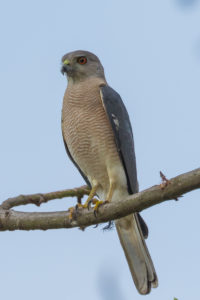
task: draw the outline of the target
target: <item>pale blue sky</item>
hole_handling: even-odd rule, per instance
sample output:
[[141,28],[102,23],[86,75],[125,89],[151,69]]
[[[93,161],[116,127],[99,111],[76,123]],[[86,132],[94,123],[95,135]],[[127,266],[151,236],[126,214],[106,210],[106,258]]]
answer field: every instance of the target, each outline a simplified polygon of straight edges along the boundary
[[[23,193],[46,192],[83,185],[83,180],[66,155],[62,140],[60,126],[62,99],[66,85],[66,79],[60,74],[60,60],[63,54],[73,50],[82,49],[91,51],[99,56],[104,66],[107,79],[110,85],[120,93],[128,109],[134,132],[140,190],[160,182],[159,171],[162,170],[168,178],[199,167],[200,142],[199,138],[200,118],[200,1],[183,0],[123,1],[95,1],[89,0],[59,1],[13,1],[9,0],[0,2],[0,35],[1,39],[0,72],[0,134],[1,138],[0,163],[1,200]],[[65,299],[116,300],[143,299],[136,291],[126,262],[115,231],[103,232],[100,228],[96,229],[91,228],[82,233],[79,229],[25,232],[1,232],[1,270],[0,274],[1,298],[5,300]],[[200,220],[199,216],[200,202],[200,190],[186,195],[178,202],[168,202],[144,211],[143,215],[149,226],[150,233],[148,244],[159,278],[159,287],[145,298],[149,300],[172,300],[175,295],[180,300],[198,299],[199,293],[200,240],[199,235]],[[29,210],[65,210],[76,201],[66,199],[49,203],[40,208],[32,206],[18,208]]]

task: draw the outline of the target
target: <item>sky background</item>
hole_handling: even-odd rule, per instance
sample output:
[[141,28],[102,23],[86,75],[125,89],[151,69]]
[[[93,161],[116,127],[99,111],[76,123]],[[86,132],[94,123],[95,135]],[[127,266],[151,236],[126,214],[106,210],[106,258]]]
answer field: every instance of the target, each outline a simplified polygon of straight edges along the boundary
[[[61,114],[62,100],[66,85],[66,78],[60,74],[60,60],[65,53],[79,49],[88,50],[98,55],[104,66],[107,79],[110,85],[120,93],[128,110],[133,128],[135,141],[139,184],[141,190],[160,183],[159,170],[169,178],[199,167],[200,141],[199,136],[200,118],[200,3],[196,0],[157,0],[147,1],[123,0],[47,1],[8,0],[0,2],[0,86],[0,178],[1,188],[0,197],[2,201],[9,197],[24,194],[53,191],[80,186],[85,183],[66,155],[61,134]],[[135,289],[128,267],[115,230],[104,232],[101,228],[88,228],[84,233],[80,229],[22,232],[2,232],[0,252],[1,260],[0,282],[1,298],[5,300],[18,299],[22,300],[53,299],[121,300],[142,299]],[[199,233],[200,190],[185,195],[179,202],[171,201],[153,207],[143,212],[143,216],[148,224],[150,233],[147,243],[155,265],[159,280],[159,287],[145,298],[149,300],[172,300],[174,296],[181,300],[198,299],[199,295],[200,240]],[[29,211],[45,211],[66,210],[76,202],[67,198],[46,204],[39,208],[31,205],[17,209]]]

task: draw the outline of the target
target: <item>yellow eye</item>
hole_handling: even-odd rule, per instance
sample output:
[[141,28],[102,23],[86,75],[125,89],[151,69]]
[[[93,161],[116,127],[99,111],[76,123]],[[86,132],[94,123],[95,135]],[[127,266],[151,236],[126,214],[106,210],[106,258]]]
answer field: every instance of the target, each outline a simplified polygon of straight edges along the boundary
[[87,58],[83,56],[81,58],[80,56],[77,60],[78,63],[82,65],[86,64],[87,62]]

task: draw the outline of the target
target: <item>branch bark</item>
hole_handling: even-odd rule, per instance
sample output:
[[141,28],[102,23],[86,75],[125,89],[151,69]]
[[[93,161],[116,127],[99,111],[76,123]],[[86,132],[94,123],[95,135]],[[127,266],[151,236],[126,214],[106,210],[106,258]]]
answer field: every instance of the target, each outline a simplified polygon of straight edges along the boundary
[[3,202],[0,208],[0,231],[13,230],[34,230],[38,229],[42,230],[64,228],[70,228],[77,227],[84,228],[88,226],[113,220],[120,218],[135,212],[139,212],[154,205],[156,205],[167,200],[171,200],[176,199],[186,193],[196,189],[200,188],[200,168],[197,169],[170,179],[169,183],[164,188],[160,185],[157,185],[136,194],[131,195],[122,201],[114,202],[100,206],[97,217],[95,217],[92,209],[88,211],[87,209],[79,209],[73,220],[71,220],[69,211],[49,212],[23,212],[11,210],[11,207],[33,203],[37,205],[47,201],[68,196],[75,196],[80,198],[84,195],[89,193],[89,191],[85,186],[80,188],[55,192],[44,194],[27,195],[27,196],[22,195],[14,198],[11,198]]
[[78,188],[70,189],[59,191],[47,193],[40,193],[28,195],[20,195],[16,197],[10,198],[6,200],[1,204],[0,208],[7,210],[13,207],[23,205],[32,204],[36,204],[34,205],[39,206],[43,203],[45,203],[51,200],[60,199],[66,197],[76,197],[80,199],[85,195],[89,195],[89,189],[86,185]]

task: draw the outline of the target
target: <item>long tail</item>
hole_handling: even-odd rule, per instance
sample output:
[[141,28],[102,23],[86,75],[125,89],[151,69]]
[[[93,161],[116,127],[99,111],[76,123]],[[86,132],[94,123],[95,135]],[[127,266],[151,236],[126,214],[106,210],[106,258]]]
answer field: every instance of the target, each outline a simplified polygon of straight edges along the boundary
[[153,263],[146,245],[138,218],[138,214],[134,214],[115,221],[116,226],[119,238],[125,254],[132,276],[134,282],[139,293],[142,294],[147,294],[151,291],[151,287],[157,287],[158,285],[157,275],[156,274]]

